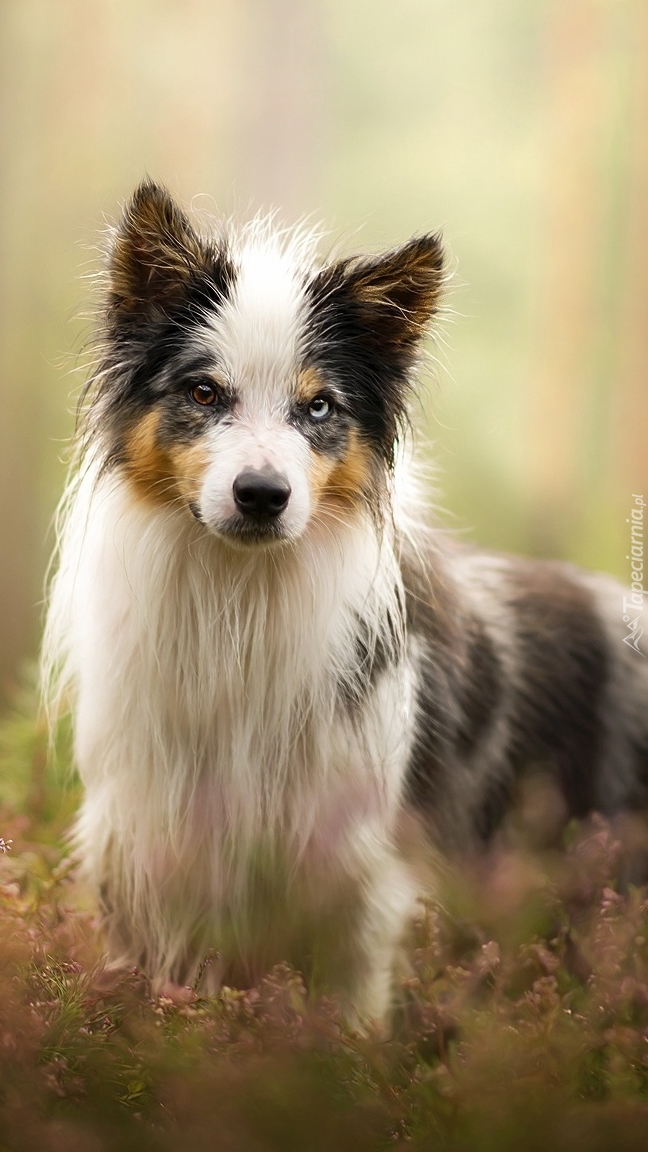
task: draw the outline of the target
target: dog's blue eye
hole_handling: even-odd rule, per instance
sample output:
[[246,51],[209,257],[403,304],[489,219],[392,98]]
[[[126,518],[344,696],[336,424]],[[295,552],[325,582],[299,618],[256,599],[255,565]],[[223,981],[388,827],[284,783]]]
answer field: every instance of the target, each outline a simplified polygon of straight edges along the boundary
[[325,396],[318,396],[311,401],[308,407],[308,413],[311,419],[320,422],[327,419],[331,415],[332,409],[332,404]]

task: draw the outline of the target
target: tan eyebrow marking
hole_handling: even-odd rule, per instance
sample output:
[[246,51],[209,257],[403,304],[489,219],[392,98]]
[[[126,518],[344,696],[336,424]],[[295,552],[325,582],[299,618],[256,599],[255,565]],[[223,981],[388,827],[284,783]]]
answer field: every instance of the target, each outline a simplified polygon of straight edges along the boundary
[[296,399],[301,403],[306,403],[325,390],[326,386],[317,369],[311,366],[301,371],[295,395]]

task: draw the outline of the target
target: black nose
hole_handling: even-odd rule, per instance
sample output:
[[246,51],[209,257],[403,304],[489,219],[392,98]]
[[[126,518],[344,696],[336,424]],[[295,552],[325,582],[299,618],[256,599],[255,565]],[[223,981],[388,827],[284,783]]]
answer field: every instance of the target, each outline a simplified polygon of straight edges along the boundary
[[233,485],[233,493],[235,502],[240,512],[251,516],[269,518],[278,516],[286,508],[291,492],[290,486],[286,478],[272,468],[260,470],[246,469],[235,478]]

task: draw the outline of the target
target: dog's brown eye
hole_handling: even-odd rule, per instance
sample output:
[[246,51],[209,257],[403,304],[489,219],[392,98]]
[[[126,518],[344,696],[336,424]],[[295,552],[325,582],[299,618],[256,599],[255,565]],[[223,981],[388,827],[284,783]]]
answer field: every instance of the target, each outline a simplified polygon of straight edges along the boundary
[[215,402],[217,395],[215,387],[209,383],[203,382],[194,386],[191,391],[191,397],[197,403],[203,406],[211,405]]
[[316,396],[310,403],[308,407],[308,415],[315,421],[320,422],[326,420],[330,415],[332,411],[332,402],[325,396]]

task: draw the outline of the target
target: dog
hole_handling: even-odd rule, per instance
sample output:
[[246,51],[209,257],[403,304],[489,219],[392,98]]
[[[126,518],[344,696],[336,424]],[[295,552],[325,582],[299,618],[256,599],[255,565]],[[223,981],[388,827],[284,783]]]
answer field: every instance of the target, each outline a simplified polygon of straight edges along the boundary
[[134,194],[111,238],[95,368],[85,394],[72,475],[63,503],[57,564],[50,590],[42,667],[50,707],[73,709],[76,759],[86,792],[74,831],[78,853],[100,904],[111,964],[138,965],[155,984],[251,985],[279,960],[299,967],[313,993],[332,989],[357,1025],[389,1020],[403,939],[416,911],[423,877],[413,845],[421,839],[444,856],[489,842],[507,812],[518,780],[539,767],[557,782],[569,816],[644,806],[648,779],[648,660],[622,641],[620,584],[569,566],[481,553],[428,523],[406,448],[408,420],[425,335],[439,308],[445,274],[440,235],[425,234],[379,256],[319,259],[316,236],[303,230],[281,233],[262,220],[237,230],[223,223],[205,236],[163,188],[146,180]]

